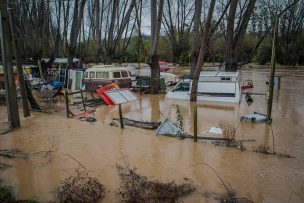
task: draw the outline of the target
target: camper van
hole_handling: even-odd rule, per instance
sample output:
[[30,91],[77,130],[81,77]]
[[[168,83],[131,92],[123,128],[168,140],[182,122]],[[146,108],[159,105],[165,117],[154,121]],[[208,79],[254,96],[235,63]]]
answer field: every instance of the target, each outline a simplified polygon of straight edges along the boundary
[[118,83],[118,85],[122,88],[127,88],[131,87],[132,84],[130,75],[128,71],[125,67],[120,67],[112,65],[96,65],[92,67],[87,69],[84,74],[83,80],[83,84],[85,84],[86,89],[96,89],[103,86],[110,84],[114,82]]
[[[200,73],[198,85],[197,96],[197,101],[203,101],[235,103],[239,103],[241,99],[241,96],[239,82],[239,72],[224,72],[208,71],[204,71]],[[166,94],[165,98],[172,99],[179,99],[190,100],[190,96],[192,83],[192,79],[182,79]]]

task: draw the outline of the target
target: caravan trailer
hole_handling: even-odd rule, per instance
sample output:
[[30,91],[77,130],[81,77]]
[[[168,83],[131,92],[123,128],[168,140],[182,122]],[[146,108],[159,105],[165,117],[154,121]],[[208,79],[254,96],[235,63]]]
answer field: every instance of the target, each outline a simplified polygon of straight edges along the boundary
[[[199,78],[197,96],[197,101],[203,101],[235,103],[239,103],[241,99],[241,96],[239,82],[239,72],[226,72],[206,71],[202,71]],[[190,100],[190,96],[192,83],[192,79],[182,79],[166,94],[165,98],[172,99],[179,99]]]

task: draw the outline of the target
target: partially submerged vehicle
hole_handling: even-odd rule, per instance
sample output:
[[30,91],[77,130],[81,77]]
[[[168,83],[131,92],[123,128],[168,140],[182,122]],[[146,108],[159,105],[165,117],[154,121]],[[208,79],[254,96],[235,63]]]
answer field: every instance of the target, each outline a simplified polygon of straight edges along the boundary
[[163,61],[159,61],[160,71],[166,71],[170,70],[170,68],[167,62]]
[[[240,88],[239,83],[239,72],[230,72],[202,71],[199,78],[197,94],[197,101],[225,102],[232,103],[236,103],[240,102],[241,98]],[[180,99],[189,100],[191,91],[192,84],[192,80],[188,77],[180,80],[166,95],[165,98],[172,99]]]
[[86,89],[96,89],[99,87],[105,86],[115,82],[122,88],[130,88],[132,84],[131,78],[128,70],[124,67],[120,67],[112,65],[96,65],[92,67],[87,69],[84,74],[83,80],[83,84],[85,84]]

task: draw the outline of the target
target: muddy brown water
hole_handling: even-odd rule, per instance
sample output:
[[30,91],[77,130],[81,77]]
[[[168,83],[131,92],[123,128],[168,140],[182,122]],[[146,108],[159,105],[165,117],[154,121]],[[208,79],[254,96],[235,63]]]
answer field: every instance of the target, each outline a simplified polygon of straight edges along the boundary
[[[191,179],[198,188],[196,192],[182,200],[186,202],[216,202],[211,198],[206,198],[203,194],[207,192],[224,193],[225,189],[214,173],[204,165],[192,166],[198,163],[206,163],[213,167],[221,176],[236,192],[238,197],[245,197],[256,202],[287,202],[292,191],[303,194],[304,180],[304,138],[303,134],[304,126],[304,71],[279,69],[276,74],[282,75],[281,90],[274,94],[273,115],[273,122],[272,127],[275,139],[275,151],[289,154],[296,158],[280,158],[276,156],[216,146],[210,143],[202,141],[195,143],[191,140],[179,140],[175,138],[156,136],[154,131],[140,129],[126,126],[124,130],[109,125],[111,118],[118,117],[118,107],[99,107],[94,115],[98,120],[94,123],[65,118],[64,111],[50,115],[49,114],[33,113],[32,118],[22,119],[22,128],[13,132],[0,136],[0,149],[8,149],[17,148],[30,154],[30,158],[26,160],[15,159],[9,160],[0,158],[0,162],[9,163],[13,167],[0,172],[0,178],[4,184],[13,186],[19,198],[34,198],[42,202],[58,201],[55,197],[55,192],[60,183],[78,167],[78,163],[68,156],[72,156],[89,170],[91,175],[97,178],[108,188],[104,202],[118,202],[116,195],[120,182],[116,169],[116,164],[134,166],[140,174],[166,182],[174,180],[178,183],[182,183],[185,177]],[[213,127],[218,127],[221,121],[239,126],[237,134],[241,140],[241,127],[243,131],[243,139],[254,139],[254,142],[248,142],[244,145],[249,151],[263,144],[273,148],[273,141],[270,126],[263,123],[255,124],[245,123],[239,124],[240,116],[250,114],[255,111],[265,113],[267,98],[262,95],[253,95],[253,104],[249,106],[243,99],[240,105],[220,106],[213,104],[199,103],[198,109],[199,135]],[[171,100],[164,99],[164,95],[142,95],[138,101],[123,105],[123,113],[124,117],[145,121],[158,121],[168,117],[172,122],[176,122],[176,105],[180,106],[184,121],[185,132],[193,133],[192,120],[192,113],[193,104],[185,101]],[[252,79],[255,87],[253,92],[266,94],[268,87],[265,83],[268,79],[268,72],[265,68],[256,70],[243,70],[241,76],[243,80]],[[1,129],[6,119],[5,107],[0,106]],[[292,195],[290,202],[304,202],[299,196]],[[38,152],[53,150],[51,159]]]

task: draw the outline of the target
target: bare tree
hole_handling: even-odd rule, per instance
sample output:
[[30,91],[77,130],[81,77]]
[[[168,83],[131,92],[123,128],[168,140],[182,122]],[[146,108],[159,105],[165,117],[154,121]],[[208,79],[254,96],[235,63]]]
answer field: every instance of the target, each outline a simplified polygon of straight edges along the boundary
[[191,61],[190,70],[190,74],[193,78],[197,64],[200,46],[200,28],[202,8],[202,0],[195,0],[195,4],[194,21],[194,25],[192,34],[192,38]]
[[141,0],[138,5],[138,6],[135,7],[136,11],[136,22],[138,35],[137,38],[137,58],[138,66],[140,69],[141,55],[141,51],[144,52],[145,52],[145,48],[143,42],[142,33],[141,31],[142,19],[143,1]]
[[194,0],[177,0],[179,1],[166,0],[164,6],[165,11],[163,17],[163,25],[167,35],[168,35],[170,40],[173,57],[173,62],[174,64],[178,63],[181,56],[183,52],[187,50],[189,46],[189,36],[192,28],[193,22]]
[[151,85],[150,89],[150,93],[155,94],[159,93],[160,79],[160,75],[159,58],[157,48],[158,50],[158,44],[160,35],[160,31],[162,19],[163,14],[164,0],[159,0],[158,9],[157,8],[157,0],[151,0],[151,51],[151,65],[150,63],[151,71],[151,79],[150,83]]
[[83,15],[86,2],[86,0],[75,0],[74,3],[74,7],[73,18],[71,27],[70,32],[70,36],[68,48],[68,68],[72,68],[73,64],[73,58],[75,57],[75,53],[77,44],[77,39],[80,31]]
[[211,23],[215,5],[216,1],[217,0],[211,0],[210,3],[207,18],[204,27],[202,40],[200,49],[198,59],[195,70],[194,75],[192,82],[191,92],[190,99],[192,101],[196,101],[197,99],[197,93],[199,77],[200,77],[201,67],[204,62],[205,55],[207,51],[208,45],[210,38]]
[[[106,62],[107,64],[111,64],[115,53],[115,50],[129,22],[131,15],[132,11],[136,4],[136,0],[132,0],[127,10],[125,9],[119,9],[120,5],[118,0],[113,0],[112,7],[110,22],[109,20],[107,23],[109,25],[107,33],[107,38],[106,36],[107,42],[105,43],[106,57]],[[127,5],[127,1],[121,5],[126,6]]]
[[[236,22],[236,16],[237,8],[239,1],[240,0],[232,0],[230,5],[229,12],[227,20],[226,41],[225,65],[225,70],[228,71],[236,71],[238,67],[238,60],[240,48],[245,35],[248,24],[256,2],[256,0],[248,0],[248,3],[244,6],[239,6],[241,7],[239,13],[238,22]],[[235,30],[235,24],[237,25]]]

